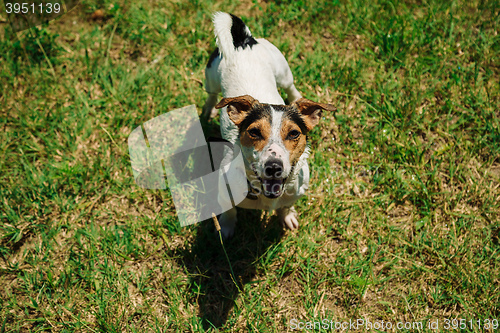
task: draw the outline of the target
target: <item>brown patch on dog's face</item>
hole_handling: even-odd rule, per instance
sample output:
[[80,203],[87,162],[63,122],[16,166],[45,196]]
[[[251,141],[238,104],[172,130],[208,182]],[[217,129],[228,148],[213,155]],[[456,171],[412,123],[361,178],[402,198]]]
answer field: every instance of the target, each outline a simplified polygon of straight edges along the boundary
[[287,117],[284,117],[282,123],[280,134],[285,147],[289,154],[290,165],[295,165],[295,164],[306,149],[307,141],[306,133],[303,133],[303,129],[300,128],[298,124]]
[[[216,106],[218,108],[227,106],[227,114],[232,122],[239,128],[239,138],[244,159],[251,165],[253,170],[261,180],[264,191],[278,195],[292,170],[307,149],[307,134],[314,126],[318,124],[321,117],[321,111],[334,111],[335,107],[331,105],[318,103],[302,98],[289,105],[272,105],[260,103],[249,95],[222,99]],[[266,173],[269,169],[278,170],[273,177]],[[278,186],[282,186],[280,191],[275,191],[271,188]]]
[[263,117],[250,124],[245,128],[240,128],[240,139],[241,145],[248,148],[253,146],[255,150],[259,152],[263,150],[266,145],[271,134],[271,125],[268,117]]
[[243,95],[243,96],[224,98],[214,107],[218,109],[227,106],[227,110],[229,118],[240,128],[240,125],[245,119],[252,109],[254,107],[260,106],[260,104],[257,100],[252,97],[248,95]]

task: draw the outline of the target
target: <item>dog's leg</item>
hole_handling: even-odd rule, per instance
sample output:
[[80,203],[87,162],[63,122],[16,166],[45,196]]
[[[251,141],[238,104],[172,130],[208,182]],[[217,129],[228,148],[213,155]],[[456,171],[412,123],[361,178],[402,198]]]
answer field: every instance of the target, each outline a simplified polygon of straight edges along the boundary
[[281,74],[276,76],[277,83],[278,87],[280,87],[284,89],[287,95],[288,105],[302,97],[300,93],[296,88],[293,83],[293,76],[289,67],[287,63],[284,63],[283,66],[285,68]]
[[275,77],[276,83],[278,87],[284,89],[287,95],[288,105],[302,97],[300,93],[294,85],[293,75],[290,68],[288,63],[282,53],[273,45],[269,43],[267,47],[269,52],[272,56],[272,60],[271,64],[273,68],[273,72],[275,73]]
[[284,87],[284,89],[287,95],[287,99],[289,104],[301,98],[302,97],[300,93],[296,88],[292,82],[291,86],[287,87]]
[[278,209],[277,210],[278,216],[282,223],[283,223],[291,230],[298,229],[299,225],[297,218],[297,214],[293,206],[289,207],[285,207]]
[[233,236],[235,227],[237,220],[237,212],[236,208],[233,208],[223,213],[222,214],[219,222],[221,227],[221,231],[225,239],[231,238]]
[[208,97],[205,104],[203,108],[202,114],[203,118],[207,120],[216,116],[218,112],[218,110],[214,108],[218,101],[218,94],[222,92],[221,84],[221,80],[219,71],[219,67],[221,59],[217,48],[210,57],[209,61],[205,70],[205,89],[208,94]]
[[218,93],[209,93],[208,97],[202,110],[202,114],[203,118],[207,120],[216,116],[218,112],[218,111],[215,107],[218,101]]

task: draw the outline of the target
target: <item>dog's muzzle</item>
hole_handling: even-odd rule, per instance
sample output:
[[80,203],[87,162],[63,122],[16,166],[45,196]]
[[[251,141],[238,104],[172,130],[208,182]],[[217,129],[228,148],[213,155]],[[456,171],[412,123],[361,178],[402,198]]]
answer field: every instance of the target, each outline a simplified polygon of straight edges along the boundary
[[266,162],[264,166],[264,170],[263,174],[261,178],[263,194],[269,198],[276,198],[282,195],[284,185],[286,181],[286,178],[283,178],[283,162],[278,159],[271,159]]

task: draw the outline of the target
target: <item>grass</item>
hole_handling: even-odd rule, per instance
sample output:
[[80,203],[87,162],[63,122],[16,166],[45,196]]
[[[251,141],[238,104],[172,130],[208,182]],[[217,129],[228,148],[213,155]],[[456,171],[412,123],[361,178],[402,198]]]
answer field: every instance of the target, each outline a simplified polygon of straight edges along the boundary
[[[383,331],[418,331],[419,325],[396,329],[396,323],[423,322],[422,332],[447,331],[452,319],[467,319],[465,331],[494,331],[493,319],[500,320],[500,38],[500,5],[498,1],[286,1],[159,1],[85,0],[69,13],[39,29],[12,34],[4,16],[0,17],[0,251],[0,332],[79,331],[89,332],[252,331],[273,332],[292,331],[293,323],[329,320],[340,322],[359,319],[390,322],[394,327]],[[133,180],[126,141],[132,130],[147,120],[178,107],[195,103],[200,110],[206,96],[202,87],[204,67],[215,44],[209,15],[218,9],[241,15],[255,36],[267,38],[280,48],[289,61],[298,89],[310,99],[338,106],[336,115],[325,114],[320,126],[311,133],[311,189],[297,204],[301,226],[297,232],[284,231],[270,212],[242,211],[235,237],[224,245],[240,288],[233,283],[229,266],[211,221],[180,229],[169,192],[138,189]],[[218,133],[218,119],[204,125],[208,133]],[[97,8],[105,11],[101,20],[90,19]],[[438,320],[438,330],[427,326]]]

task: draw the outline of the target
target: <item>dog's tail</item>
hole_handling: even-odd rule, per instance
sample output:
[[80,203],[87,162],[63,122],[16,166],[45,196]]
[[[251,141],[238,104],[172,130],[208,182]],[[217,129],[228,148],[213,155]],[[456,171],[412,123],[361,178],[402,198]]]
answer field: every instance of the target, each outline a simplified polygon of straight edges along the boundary
[[236,52],[238,48],[244,49],[253,45],[257,44],[257,41],[253,38],[249,29],[238,16],[222,12],[216,12],[213,17],[214,29],[217,45],[222,56],[230,60]]

